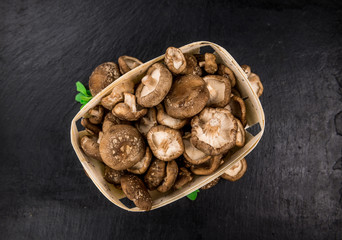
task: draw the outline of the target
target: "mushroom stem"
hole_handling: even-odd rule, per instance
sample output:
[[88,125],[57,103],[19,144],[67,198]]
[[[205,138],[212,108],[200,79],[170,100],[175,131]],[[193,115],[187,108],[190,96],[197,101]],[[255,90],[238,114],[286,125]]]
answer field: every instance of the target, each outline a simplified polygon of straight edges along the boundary
[[124,99],[123,94],[124,93],[134,93],[134,82],[129,80],[129,81],[124,82],[113,87],[112,92],[107,96],[103,98],[102,98],[101,102],[102,106],[109,110],[112,110],[115,105],[120,102]]
[[148,110],[146,108],[138,110],[136,102],[136,96],[130,93],[124,93],[124,103],[119,103],[114,107],[112,111],[113,115],[117,117],[122,120],[135,121],[142,117],[146,114]]
[[102,122],[104,114],[104,108],[100,105],[97,106],[89,110],[88,113],[90,115],[89,120],[92,124],[100,124]]
[[124,100],[125,104],[127,104],[130,108],[132,112],[136,112],[137,110],[136,104],[136,100],[135,95],[128,93],[124,93]]
[[211,99],[212,98],[216,98],[218,94],[215,88],[214,89],[211,85],[207,84],[208,91],[209,91]]
[[147,134],[151,127],[156,126],[157,124],[156,115],[156,111],[154,107],[150,108],[149,107],[148,113],[144,116],[142,118],[141,117],[137,123],[136,121],[136,126],[139,131],[146,137]]
[[156,79],[155,79],[150,75],[146,75],[146,76],[142,78],[141,82],[149,89],[154,89],[156,85],[156,81],[157,83]]

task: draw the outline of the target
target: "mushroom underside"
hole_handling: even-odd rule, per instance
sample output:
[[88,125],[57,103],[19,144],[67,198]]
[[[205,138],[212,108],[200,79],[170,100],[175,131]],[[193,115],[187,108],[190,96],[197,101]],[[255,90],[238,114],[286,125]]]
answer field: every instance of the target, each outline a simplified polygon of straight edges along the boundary
[[235,118],[228,112],[230,111],[223,109],[207,108],[202,111],[200,115],[193,118],[192,123],[192,134],[191,141],[194,146],[208,155],[218,155],[227,151],[231,148],[235,146],[237,128],[237,124]]
[[173,159],[177,158],[180,154],[177,154],[182,151],[182,146],[176,138],[170,133],[159,131],[161,132],[156,132],[152,134],[152,137],[153,145],[156,146],[153,152],[155,156],[160,157],[162,156],[163,159],[167,158],[171,158]]
[[210,156],[209,156],[200,150],[193,146],[193,145],[190,140],[191,139],[183,139],[184,147],[184,154],[183,154],[186,160],[192,164],[193,164],[197,165],[205,162],[210,159]]
[[224,174],[221,175],[221,177],[227,180],[232,181],[236,181],[240,179],[245,173],[247,169],[247,163],[245,159],[246,158],[243,158],[232,166],[227,170],[226,170]]

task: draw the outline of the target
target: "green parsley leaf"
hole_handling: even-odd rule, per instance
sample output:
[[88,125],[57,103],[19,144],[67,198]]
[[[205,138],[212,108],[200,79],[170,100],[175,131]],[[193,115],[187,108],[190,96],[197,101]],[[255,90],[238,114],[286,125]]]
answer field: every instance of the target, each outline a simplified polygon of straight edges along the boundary
[[83,105],[80,107],[82,108],[93,98],[89,90],[86,89],[84,85],[80,82],[76,82],[76,86],[77,90],[79,93],[75,96],[75,100]]
[[78,93],[75,97],[75,99],[77,102],[81,102],[81,100],[84,95],[82,93]]
[[80,104],[85,104],[89,102],[92,98],[92,97],[85,96],[81,93],[80,93],[76,95],[75,99],[76,101],[82,103]]
[[193,192],[188,195],[187,194],[187,198],[193,201],[196,200],[199,190],[197,190]]
[[93,97],[86,96],[82,95],[84,96],[81,96],[81,99],[84,101],[89,102],[92,98]]
[[88,101],[83,99],[81,99],[80,103],[84,105],[88,103]]
[[77,91],[81,93],[86,96],[87,96],[87,91],[85,87],[81,82],[77,81],[76,84]]

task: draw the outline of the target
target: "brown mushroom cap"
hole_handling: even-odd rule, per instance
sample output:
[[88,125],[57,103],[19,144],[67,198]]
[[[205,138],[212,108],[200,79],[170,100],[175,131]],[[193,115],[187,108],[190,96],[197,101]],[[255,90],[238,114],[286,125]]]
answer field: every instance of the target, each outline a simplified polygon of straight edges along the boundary
[[249,77],[251,73],[251,67],[248,65],[241,65],[241,67],[246,74],[248,78]]
[[115,105],[120,102],[124,100],[124,93],[129,93],[133,94],[134,92],[134,85],[133,81],[126,81],[124,82],[119,84],[114,87],[113,88],[111,93],[107,96],[103,98],[102,97],[101,104],[102,106],[109,110],[112,110]]
[[210,53],[205,53],[204,58],[205,56],[205,63],[204,67],[205,71],[209,74],[213,74],[217,71],[218,67],[216,61],[216,56],[214,54]]
[[206,85],[210,95],[209,94],[209,99],[207,103],[207,106],[219,107],[223,107],[227,105],[230,99],[231,91],[231,85],[229,79],[226,78],[218,75],[208,75],[204,77],[203,76],[203,80],[208,84]]
[[243,159],[242,159],[233,165],[230,169],[226,170],[224,174],[221,175],[221,177],[227,180],[231,181],[235,181],[241,178],[245,173],[247,169],[247,163],[244,157]]
[[149,147],[146,147],[146,149],[145,156],[137,163],[130,168],[127,169],[127,171],[128,171],[135,174],[141,174],[145,173],[148,168],[150,165],[152,157],[152,155],[151,151]]
[[138,107],[136,103],[136,99],[135,95],[128,93],[124,93],[124,102],[122,103],[118,103],[112,110],[113,115],[117,117],[122,120],[133,121],[135,121],[142,117],[146,114],[148,110],[146,108],[142,109],[141,110],[139,105]]
[[186,60],[184,55],[181,51],[180,49],[173,47],[168,47],[166,51],[164,61],[170,71],[175,74],[179,74],[183,72],[185,70],[186,66]]
[[174,184],[177,178],[178,174],[178,166],[176,162],[174,160],[167,163],[166,171],[166,175],[163,182],[161,184],[157,189],[159,192],[166,192],[170,190]]
[[206,162],[200,165],[195,165],[191,166],[191,170],[194,174],[199,175],[209,175],[216,171],[217,169],[220,165],[222,157],[222,155],[219,155],[215,156],[211,156],[211,158]]
[[166,174],[166,170],[165,168],[166,164],[164,161],[157,159],[155,159],[151,164],[144,178],[144,182],[145,182],[148,189],[151,190],[155,190],[160,184],[163,180]]
[[102,122],[104,114],[104,109],[101,105],[97,105],[99,106],[96,106],[88,111],[89,116],[90,115],[89,119],[90,123],[95,124],[100,124]]
[[142,64],[144,64],[141,61],[136,58],[128,56],[122,56],[118,58],[118,62],[120,70],[121,73],[124,74],[137,67]]
[[218,183],[220,179],[220,177],[219,177],[215,179],[202,187],[201,188],[202,190],[206,190],[211,188],[218,184]]
[[115,125],[105,132],[99,146],[101,157],[104,163],[113,169],[118,170],[124,170],[133,166],[143,158],[145,154],[145,144],[143,139],[141,135],[137,129],[129,125],[125,125],[119,124],[120,125]]
[[189,118],[195,115],[201,111],[205,106],[209,98],[209,92],[207,88],[204,80],[200,77],[196,75],[184,75],[176,80],[173,84],[169,93],[165,98],[164,103],[167,114],[174,118],[182,119]]
[[113,126],[119,124],[123,123],[122,122],[119,118],[115,117],[110,111],[109,113],[107,113],[102,124],[102,131],[105,132]]
[[191,164],[198,165],[203,163],[209,160],[211,156],[209,156],[203,152],[198,149],[194,147],[189,138],[184,138],[183,136],[184,151],[183,155],[187,161],[191,163]]
[[181,135],[179,131],[165,126],[160,125],[151,128],[147,135],[148,143],[154,155],[159,159],[165,161],[170,161],[177,158],[182,155],[184,151],[184,147]]
[[90,122],[88,118],[82,118],[81,123],[81,125],[85,128],[87,132],[93,135],[98,135],[101,130],[100,127],[91,123]]
[[157,117],[156,110],[153,106],[153,108],[149,108],[147,114],[138,120],[135,125],[136,125],[136,127],[142,135],[146,137],[148,132],[153,126],[157,126]]
[[180,189],[188,183],[192,181],[193,177],[190,171],[185,168],[186,167],[182,167],[178,169],[180,170],[179,171],[178,176],[175,183],[173,187],[177,190]]
[[232,70],[223,64],[219,64],[218,71],[218,75],[220,75],[229,79],[231,83],[231,87],[234,87],[236,84],[236,79],[234,74]]
[[80,141],[81,148],[83,149],[84,153],[88,156],[96,159],[100,161],[102,161],[101,156],[99,150],[99,145],[97,142],[98,138],[94,136],[83,136]]
[[243,147],[245,144],[245,131],[246,131],[243,126],[241,122],[237,119],[236,118],[237,125],[238,123],[238,128],[236,138],[236,146],[239,147]]
[[218,155],[223,153],[235,146],[236,138],[237,127],[237,123],[234,117],[228,110],[220,108],[205,108],[199,115],[194,117],[191,122],[192,129],[192,133],[191,142],[194,146],[208,155]]
[[123,192],[124,192],[128,199],[132,200],[137,207],[143,210],[148,211],[151,209],[152,205],[152,198],[141,179],[138,177],[134,175],[126,175],[121,177],[121,185]]
[[240,120],[243,126],[246,126],[247,123],[246,118],[246,107],[244,102],[242,98],[238,97],[239,96],[232,95],[229,104],[224,107],[226,109],[230,111],[234,116]]
[[104,175],[104,179],[109,183],[116,185],[120,185],[120,181],[122,176],[125,175],[125,171],[120,171],[109,168],[111,167],[105,166]]
[[159,104],[156,106],[157,110],[157,119],[158,123],[162,125],[167,126],[174,129],[180,129],[185,126],[188,122],[188,119],[180,119],[174,118],[170,116],[165,113],[164,108],[162,104]]
[[137,102],[144,107],[152,107],[157,105],[162,102],[165,97],[169,91],[171,87],[172,83],[172,75],[168,69],[161,63],[154,63],[148,70],[146,75],[142,79],[136,91]]
[[186,62],[186,68],[180,73],[185,75],[190,74],[199,75],[199,77],[202,73],[202,71],[199,71],[198,67],[196,57],[195,59],[194,55],[187,53],[184,54],[184,55]]
[[248,79],[251,84],[254,91],[257,95],[259,98],[262,95],[263,91],[263,86],[258,75],[254,73],[251,73],[249,77],[248,78]]
[[92,73],[89,79],[89,88],[92,95],[93,97],[105,88],[110,84],[120,77],[120,75],[119,68],[117,64],[112,62],[106,62],[96,67],[94,71]]

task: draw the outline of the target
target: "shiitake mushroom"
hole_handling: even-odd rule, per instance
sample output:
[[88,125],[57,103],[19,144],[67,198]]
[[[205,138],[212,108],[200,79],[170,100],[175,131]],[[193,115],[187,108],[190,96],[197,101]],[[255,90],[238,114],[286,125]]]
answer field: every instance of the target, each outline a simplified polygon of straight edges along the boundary
[[205,82],[202,78],[197,75],[185,75],[176,79],[172,85],[170,92],[166,96],[164,101],[165,109],[168,115],[174,118],[181,119],[190,118],[194,116],[200,112],[204,108],[208,101],[210,95]]
[[112,62],[107,62],[102,64],[95,68],[95,69],[92,73],[89,79],[89,89],[91,93],[92,96],[95,96],[110,84],[120,77],[120,72],[119,68],[117,64]]
[[136,206],[143,210],[147,211],[151,210],[152,206],[152,198],[148,191],[147,191],[146,187],[141,179],[135,175],[131,174],[129,174],[121,177],[120,182],[121,180],[121,186],[123,191],[127,197],[129,199],[133,201]]
[[119,124],[113,126],[104,133],[99,145],[99,149],[100,153],[102,159],[105,164],[113,169],[118,170],[124,170],[133,166],[143,158],[146,150],[145,143],[142,136],[137,129],[129,125]]
[[227,169],[221,177],[225,179],[233,182],[239,180],[245,173],[247,169],[247,163],[245,159],[246,158],[244,158],[240,160],[228,169]]

